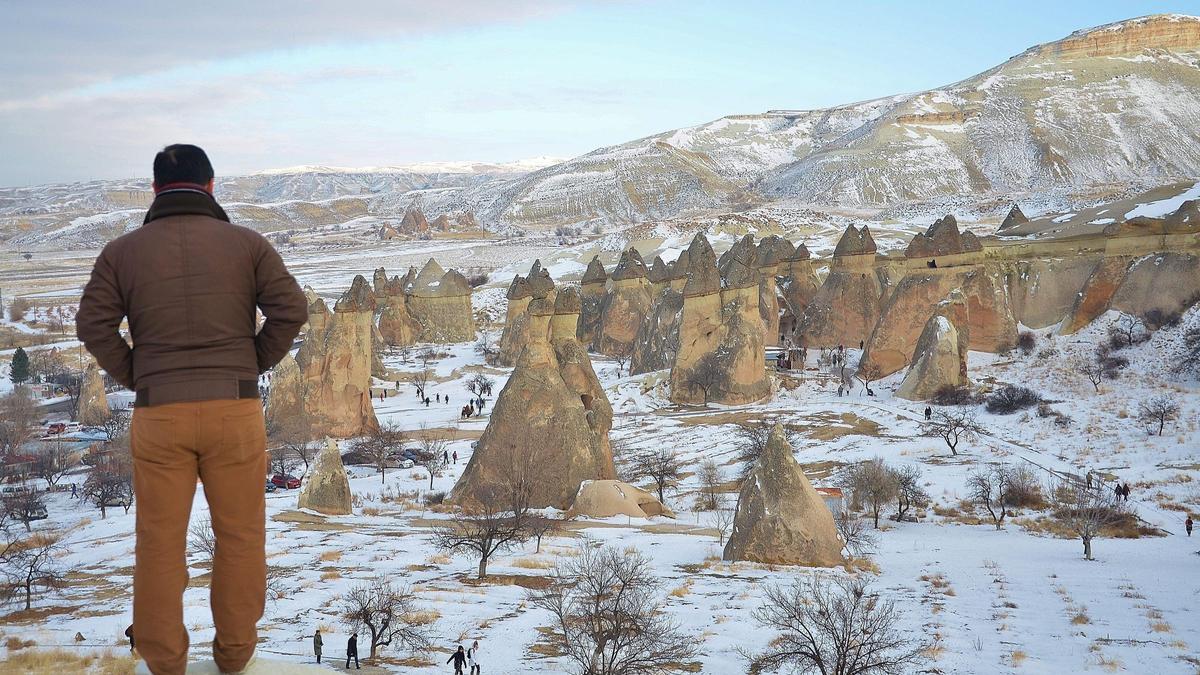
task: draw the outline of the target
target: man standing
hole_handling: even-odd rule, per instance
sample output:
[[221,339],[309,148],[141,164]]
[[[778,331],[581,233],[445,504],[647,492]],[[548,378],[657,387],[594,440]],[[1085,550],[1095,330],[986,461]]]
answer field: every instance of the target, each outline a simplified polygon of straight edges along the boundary
[[[140,228],[108,243],[97,258],[76,317],[78,337],[108,374],[136,394],[130,433],[137,501],[133,624],[139,651],[153,674],[183,674],[190,640],[183,622],[182,597],[188,581],[185,551],[189,519],[197,478],[203,483],[217,544],[209,596],[215,628],[212,657],[222,672],[241,672],[252,658],[265,600],[265,504],[262,483],[267,467],[263,413],[257,389],[257,378],[286,355],[307,316],[307,299],[273,247],[258,232],[232,224],[212,195],[214,172],[205,152],[194,145],[169,145],[154,160],[154,200]],[[127,317],[133,348],[121,337],[120,326]],[[257,332],[256,309],[267,319]]]
[[319,628],[314,632],[313,641],[313,646],[317,664],[321,663],[323,641]]
[[357,650],[357,634],[352,634],[348,640],[347,645],[347,655],[345,668],[349,669],[351,658],[353,658],[356,669],[360,669]]

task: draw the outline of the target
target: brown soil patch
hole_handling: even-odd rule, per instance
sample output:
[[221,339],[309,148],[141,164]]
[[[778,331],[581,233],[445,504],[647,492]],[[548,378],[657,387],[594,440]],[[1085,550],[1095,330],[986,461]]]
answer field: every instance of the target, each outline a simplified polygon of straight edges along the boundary
[[47,607],[41,607],[13,612],[6,615],[0,616],[0,624],[24,624],[44,621],[48,617],[58,615],[73,615],[78,611],[78,607],[72,606],[51,606]]
[[272,521],[297,524],[297,530],[312,531],[333,531],[338,532],[353,529],[348,525],[327,521],[322,517],[299,511],[284,511],[272,517]]
[[537,590],[546,588],[552,583],[548,577],[514,574],[489,574],[485,579],[479,579],[473,576],[464,575],[457,577],[458,581],[464,585],[471,586],[502,585],[515,585],[524,588]]

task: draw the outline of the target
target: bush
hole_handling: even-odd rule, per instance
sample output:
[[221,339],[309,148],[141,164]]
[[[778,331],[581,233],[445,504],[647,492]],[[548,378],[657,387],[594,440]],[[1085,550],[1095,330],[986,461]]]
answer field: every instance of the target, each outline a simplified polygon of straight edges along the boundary
[[488,283],[490,276],[485,272],[476,272],[467,277],[467,281],[471,288],[476,288]]
[[1026,508],[1039,508],[1045,504],[1041,485],[1033,469],[1023,466],[1011,468],[1008,476],[1009,483],[1007,492],[1005,496],[1005,502],[1008,506]]
[[1038,362],[1045,362],[1057,357],[1060,355],[1060,351],[1053,345],[1048,345],[1037,352],[1035,357]]
[[973,405],[978,403],[978,398],[974,393],[970,387],[964,386],[944,385],[937,390],[932,399],[932,403],[939,406],[954,406]]
[[1027,356],[1033,352],[1036,346],[1037,337],[1034,333],[1027,331],[1023,331],[1018,335],[1017,346],[1023,355]]
[[443,503],[446,497],[446,493],[443,491],[438,491],[434,492],[427,492],[421,498],[423,503],[427,506],[439,505]]
[[998,345],[997,350],[997,354],[1002,357],[1007,358],[1010,356],[1014,348],[1012,344],[1006,342]]
[[1013,385],[1005,385],[1004,387],[990,395],[986,400],[985,409],[991,414],[1011,414],[1038,404],[1043,400],[1041,396],[1029,388]]
[[1179,325],[1182,320],[1182,315],[1179,311],[1169,312],[1159,309],[1153,309],[1145,313],[1143,319],[1147,326],[1155,330],[1166,327],[1174,327]]

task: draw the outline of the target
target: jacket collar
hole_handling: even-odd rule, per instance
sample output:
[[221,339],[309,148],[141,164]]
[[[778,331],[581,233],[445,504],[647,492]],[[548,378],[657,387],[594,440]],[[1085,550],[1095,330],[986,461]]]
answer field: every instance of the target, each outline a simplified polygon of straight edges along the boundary
[[157,194],[146,214],[143,224],[147,224],[155,220],[167,217],[181,215],[203,215],[227,222],[231,222],[226,213],[216,201],[214,197],[198,187],[176,187],[161,191]]

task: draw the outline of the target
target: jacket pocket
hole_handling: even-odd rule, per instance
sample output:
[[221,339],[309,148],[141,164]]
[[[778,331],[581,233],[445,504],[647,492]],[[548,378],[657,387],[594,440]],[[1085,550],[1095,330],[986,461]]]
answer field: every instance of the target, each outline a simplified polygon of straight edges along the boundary
[[266,435],[263,414],[256,399],[252,411],[225,415],[222,419],[222,454],[241,463],[249,462],[266,453]]

